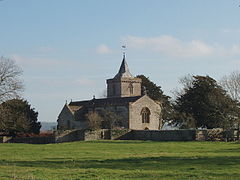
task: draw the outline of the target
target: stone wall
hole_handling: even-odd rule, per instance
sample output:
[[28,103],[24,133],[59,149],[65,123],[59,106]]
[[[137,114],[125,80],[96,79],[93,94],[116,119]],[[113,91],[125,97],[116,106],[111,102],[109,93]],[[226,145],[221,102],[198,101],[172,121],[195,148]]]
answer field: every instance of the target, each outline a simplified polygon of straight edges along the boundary
[[0,136],[0,143],[5,143],[9,142],[12,138],[11,136]]
[[133,130],[132,133],[131,138],[132,136],[132,140],[144,140],[161,141],[191,141],[195,140],[196,136],[196,131],[194,130],[150,130],[152,131],[146,130]]
[[224,130],[220,128],[216,128],[216,129],[197,130],[196,131],[196,140],[199,141],[232,141],[237,140],[237,130]]
[[36,144],[44,144],[55,143],[55,138],[54,136],[51,136],[47,137],[18,137],[12,138],[5,142],[10,143],[21,143]]
[[[114,79],[108,79],[107,82],[107,97],[126,97],[141,96],[141,84],[142,80],[139,78],[124,78],[118,79],[112,78]],[[130,91],[130,85],[132,85],[133,89],[132,94]]]
[[56,143],[68,142],[77,141],[85,141],[98,140],[111,139],[111,131],[108,129],[100,129],[102,130],[97,130],[93,131],[89,130],[72,130],[60,131],[56,132]]
[[102,130],[89,131],[85,131],[84,134],[84,139],[85,141],[98,140],[111,139],[110,130],[108,129],[100,129]]
[[128,140],[132,139],[132,131],[128,129],[121,129],[117,130],[119,129],[113,129],[115,130],[111,130],[111,139],[114,140]]
[[55,142],[57,143],[68,142],[77,141],[81,141],[85,140],[84,138],[85,134],[83,133],[86,131],[82,130],[67,130],[65,131],[60,132],[62,131],[60,131],[56,132],[55,138]]
[[197,130],[189,130],[185,129],[187,130],[155,130],[157,131],[152,130],[148,131],[149,130],[132,130],[131,133],[126,136],[125,139],[140,140],[164,141],[215,141],[232,141],[237,140],[237,131],[230,130],[228,131],[221,129],[217,129]]
[[100,129],[102,130],[97,130],[93,131],[89,130],[72,130],[58,131],[58,133],[56,133],[56,142],[58,143],[65,142],[80,141],[84,141],[103,140],[111,140],[109,139],[116,140],[127,140],[133,139],[132,136],[132,131],[128,129],[115,130],[105,129]]
[[237,135],[237,131],[225,131],[217,129],[205,130],[133,130],[125,129],[115,130],[103,129],[101,130],[92,131],[88,130],[74,130],[60,131],[53,136],[43,137],[8,137],[0,136],[0,142],[14,143],[21,143],[40,144],[57,143],[77,141],[86,141],[110,139],[115,140],[140,140],[163,141],[220,141],[229,141],[236,140]]
[[[141,81],[143,81],[139,78],[121,78],[121,97],[126,97],[141,96]],[[131,84],[133,89],[132,93],[130,92],[130,88]]]

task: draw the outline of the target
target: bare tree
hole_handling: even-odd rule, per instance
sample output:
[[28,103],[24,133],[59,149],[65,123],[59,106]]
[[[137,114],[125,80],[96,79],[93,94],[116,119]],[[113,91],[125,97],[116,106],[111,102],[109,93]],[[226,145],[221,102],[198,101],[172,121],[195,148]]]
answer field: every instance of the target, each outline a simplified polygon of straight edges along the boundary
[[221,86],[225,89],[234,100],[240,101],[240,71],[234,71],[228,75],[225,75],[220,81]]
[[101,129],[101,127],[103,120],[101,116],[96,112],[93,112],[91,111],[87,113],[86,116],[86,120],[87,118],[89,128],[93,130],[100,129]]
[[126,125],[125,119],[123,117],[123,113],[121,116],[121,114],[114,111],[109,108],[107,108],[103,110],[102,109],[101,114],[103,118],[103,128],[109,129],[120,128],[126,126],[125,123]]
[[0,103],[1,103],[12,98],[15,98],[19,96],[19,95],[23,90],[23,83],[19,76],[21,76],[23,71],[21,69],[12,59],[4,58],[5,57],[0,57]]
[[[240,104],[240,71],[234,71],[228,75],[226,75],[220,80],[220,84],[228,93],[231,97],[233,99],[239,102]],[[240,132],[240,119],[239,117],[237,122],[238,130],[237,137],[239,140]]]

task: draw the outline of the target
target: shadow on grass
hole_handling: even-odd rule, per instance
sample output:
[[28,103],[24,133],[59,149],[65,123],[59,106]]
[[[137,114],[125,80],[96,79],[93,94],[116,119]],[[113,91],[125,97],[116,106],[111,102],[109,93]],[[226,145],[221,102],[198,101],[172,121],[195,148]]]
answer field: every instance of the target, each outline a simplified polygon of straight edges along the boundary
[[141,144],[149,142],[150,143],[155,142],[153,141],[144,141],[138,140],[140,141],[136,140],[100,140],[96,141],[84,141],[89,144],[90,143],[98,143],[103,144],[101,143],[112,144]]
[[52,169],[71,168],[85,168],[83,169],[92,168],[100,169],[103,168],[108,169],[131,170],[145,169],[146,170],[157,170],[172,169],[174,170],[184,168],[182,169],[194,170],[199,168],[202,169],[210,168],[208,170],[217,168],[224,169],[229,166],[233,167],[237,165],[239,169],[240,161],[240,156],[224,157],[216,157],[157,157],[135,158],[112,159],[102,160],[80,160],[56,158],[52,159],[48,159],[40,161],[8,161],[4,160],[0,161],[0,165],[7,166],[32,167],[48,168]]
[[220,150],[217,150],[214,152],[219,153],[240,153],[240,147],[238,148],[232,148]]

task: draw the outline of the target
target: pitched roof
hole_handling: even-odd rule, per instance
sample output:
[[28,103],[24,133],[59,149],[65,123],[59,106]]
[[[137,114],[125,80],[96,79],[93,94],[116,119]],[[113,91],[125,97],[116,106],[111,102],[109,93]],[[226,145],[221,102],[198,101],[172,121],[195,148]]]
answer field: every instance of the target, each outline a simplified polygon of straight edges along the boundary
[[94,99],[87,101],[78,101],[72,102],[68,105],[71,106],[83,106],[87,107],[95,105],[93,106],[98,106],[115,105],[125,105],[131,102],[134,102],[143,96],[136,96],[134,97],[127,97],[111,98],[95,99]]
[[124,54],[123,58],[119,71],[115,76],[114,78],[123,78],[121,77],[126,78],[134,78],[132,74],[130,73],[127,63],[125,59],[125,55]]
[[68,105],[67,106],[73,115],[76,111],[77,111],[83,107],[84,106],[78,106],[70,105],[72,106]]

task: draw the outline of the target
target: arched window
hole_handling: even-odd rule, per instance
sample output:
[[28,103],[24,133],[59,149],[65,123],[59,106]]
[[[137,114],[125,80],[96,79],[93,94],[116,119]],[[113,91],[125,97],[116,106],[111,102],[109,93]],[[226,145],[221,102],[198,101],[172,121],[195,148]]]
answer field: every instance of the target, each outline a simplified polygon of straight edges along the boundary
[[142,119],[142,123],[150,123],[150,114],[151,114],[149,109],[146,107],[144,107],[141,112]]
[[131,84],[129,84],[129,90],[130,94],[133,94],[133,85]]

